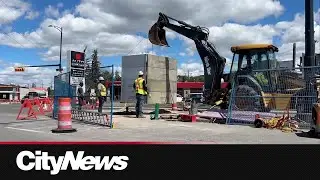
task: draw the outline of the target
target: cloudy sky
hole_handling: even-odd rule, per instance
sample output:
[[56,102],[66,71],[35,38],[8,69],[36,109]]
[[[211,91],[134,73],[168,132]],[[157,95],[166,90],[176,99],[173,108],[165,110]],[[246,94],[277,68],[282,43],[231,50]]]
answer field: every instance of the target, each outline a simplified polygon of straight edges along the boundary
[[[292,53],[292,43],[296,42],[298,57],[304,50],[304,1],[280,0],[223,0],[134,0],[70,0],[66,1],[52,0],[0,0],[0,83],[30,84],[35,82],[39,86],[49,86],[56,72],[54,68],[29,68],[23,73],[15,73],[12,67],[21,64],[31,65],[52,64],[57,64],[59,59],[59,49],[60,33],[55,29],[47,26],[54,25],[63,27],[63,66],[66,66],[66,51],[71,50],[82,51],[86,45],[88,53],[97,48],[103,65],[114,65],[121,71],[121,56],[129,54],[152,53],[163,56],[169,56],[179,60],[178,70],[179,74],[184,74],[189,71],[191,75],[200,75],[204,70],[198,54],[195,50],[193,42],[172,32],[166,34],[171,48],[162,48],[154,46],[146,39],[148,29],[157,19],[158,13],[162,12],[177,19],[186,21],[194,25],[206,26],[210,29],[210,40],[221,54],[227,58],[231,58],[230,46],[245,43],[273,43],[281,49],[278,55],[278,60],[290,60]],[[314,7],[316,30],[315,37],[319,40],[320,30],[318,24],[319,4],[316,0]],[[320,48],[317,43],[316,53]]]

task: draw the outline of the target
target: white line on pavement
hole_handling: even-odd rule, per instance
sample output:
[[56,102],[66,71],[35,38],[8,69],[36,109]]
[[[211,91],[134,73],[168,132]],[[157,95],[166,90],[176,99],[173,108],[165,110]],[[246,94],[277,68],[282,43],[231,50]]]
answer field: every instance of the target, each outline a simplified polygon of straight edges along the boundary
[[11,127],[6,127],[4,128],[10,129],[23,131],[30,132],[40,133],[44,133],[46,132],[40,131],[39,131],[28,129],[19,128]]
[[189,127],[189,128],[194,126],[180,124],[167,124],[170,126],[183,127]]

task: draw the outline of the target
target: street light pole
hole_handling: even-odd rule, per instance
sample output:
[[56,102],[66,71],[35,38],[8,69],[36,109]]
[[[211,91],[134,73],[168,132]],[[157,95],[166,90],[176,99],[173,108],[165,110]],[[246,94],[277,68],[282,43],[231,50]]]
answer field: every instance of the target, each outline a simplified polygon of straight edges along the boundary
[[62,62],[61,63],[62,59],[62,41],[63,33],[63,29],[64,28],[53,25],[50,25],[47,27],[52,27],[58,30],[59,32],[60,30],[60,53],[59,58],[60,56],[59,63],[59,69],[56,71],[60,71],[58,72],[62,73],[62,66],[61,68]]
[[61,62],[62,58],[62,38],[63,34],[62,31],[63,33],[62,28],[61,26],[60,31],[61,29],[60,34],[60,55],[59,70],[61,74],[62,72]]

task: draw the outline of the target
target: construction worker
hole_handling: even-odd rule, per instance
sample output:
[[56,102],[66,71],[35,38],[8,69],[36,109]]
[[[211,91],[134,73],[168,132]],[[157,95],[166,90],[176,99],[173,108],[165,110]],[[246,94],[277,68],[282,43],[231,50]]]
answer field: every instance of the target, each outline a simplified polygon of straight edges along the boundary
[[78,109],[81,110],[82,108],[83,103],[84,105],[84,93],[83,86],[83,82],[81,82],[79,83],[78,92],[78,105],[79,105]]
[[98,112],[101,113],[102,113],[102,108],[105,101],[106,100],[107,90],[104,84],[104,79],[103,77],[99,77],[99,82],[97,86],[97,94],[99,102]]
[[136,93],[136,117],[139,118],[143,118],[142,109],[145,98],[148,93],[148,92],[145,80],[143,78],[144,73],[141,71],[139,71],[138,78],[134,81],[133,86],[134,89]]

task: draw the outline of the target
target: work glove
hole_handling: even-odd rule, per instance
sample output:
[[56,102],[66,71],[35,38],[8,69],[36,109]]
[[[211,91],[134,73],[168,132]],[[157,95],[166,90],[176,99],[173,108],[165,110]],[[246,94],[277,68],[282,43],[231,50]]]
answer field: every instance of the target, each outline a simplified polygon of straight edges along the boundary
[[148,97],[151,98],[151,94],[148,94]]

